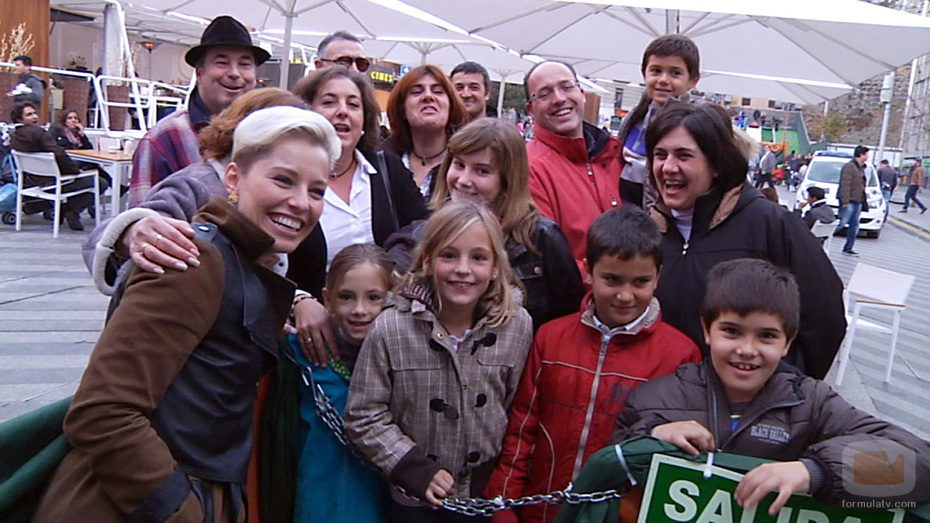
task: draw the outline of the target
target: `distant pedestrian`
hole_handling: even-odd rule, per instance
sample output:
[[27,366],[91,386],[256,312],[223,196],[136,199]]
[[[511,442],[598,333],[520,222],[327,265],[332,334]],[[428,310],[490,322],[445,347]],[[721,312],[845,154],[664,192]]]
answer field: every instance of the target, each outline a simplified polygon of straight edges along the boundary
[[763,187],[765,183],[768,183],[770,187],[774,187],[774,183],[773,179],[777,161],[771,147],[764,147],[764,153],[759,164],[760,174],[755,183],[755,187],[758,189]]
[[796,154],[794,150],[792,150],[789,155],[787,161],[787,165],[789,172],[786,179],[789,189],[795,189],[800,182],[800,176],[799,171],[801,164],[801,156]]
[[916,195],[924,185],[924,176],[925,170],[923,166],[923,160],[918,157],[910,169],[908,185],[907,191],[905,195],[905,201],[903,209],[899,212],[906,213],[912,199],[921,209],[921,215],[927,211],[927,207],[917,199]]
[[890,166],[889,161],[883,159],[880,163],[881,166],[878,171],[878,174],[881,186],[881,190],[886,203],[885,214],[885,218],[886,220],[890,207],[890,202],[891,196],[897,184],[899,173],[897,170]]
[[859,229],[860,215],[866,202],[865,187],[865,166],[868,158],[869,148],[859,144],[854,151],[854,158],[843,166],[837,196],[840,204],[839,215],[839,223],[835,232],[839,232],[848,224],[847,238],[842,252],[847,255],[857,257],[858,255],[853,248]]
[[15,57],[12,61],[14,65],[14,71],[18,76],[18,82],[14,89],[7,93],[7,96],[13,98],[13,103],[26,102],[31,102],[37,107],[41,105],[44,90],[47,86],[45,81],[32,72],[31,68],[33,63],[31,57],[24,55],[20,55]]

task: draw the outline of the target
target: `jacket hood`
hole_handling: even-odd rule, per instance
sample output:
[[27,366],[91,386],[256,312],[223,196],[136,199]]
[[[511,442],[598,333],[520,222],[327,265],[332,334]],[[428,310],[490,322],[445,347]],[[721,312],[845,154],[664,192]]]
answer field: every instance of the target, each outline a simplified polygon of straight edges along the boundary
[[[712,229],[747,206],[753,200],[760,198],[766,198],[759,191],[746,182],[725,192],[721,192],[719,188],[712,188],[710,192],[698,198],[694,210],[694,222],[695,228],[703,227],[705,223],[707,229]],[[650,209],[650,215],[658,225],[660,230],[663,234],[668,232],[669,224],[675,221],[670,209],[665,204],[660,194],[658,202]]]

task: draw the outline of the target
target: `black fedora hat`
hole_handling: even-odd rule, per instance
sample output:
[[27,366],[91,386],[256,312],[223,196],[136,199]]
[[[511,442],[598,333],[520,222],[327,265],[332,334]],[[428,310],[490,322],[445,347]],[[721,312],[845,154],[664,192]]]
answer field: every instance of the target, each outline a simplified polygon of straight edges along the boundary
[[260,47],[253,45],[249,32],[240,22],[229,16],[224,15],[214,18],[203,32],[200,45],[192,48],[185,54],[185,60],[188,65],[195,66],[209,48],[217,46],[226,46],[245,47],[251,49],[256,61],[256,66],[263,63],[271,56],[268,52]]

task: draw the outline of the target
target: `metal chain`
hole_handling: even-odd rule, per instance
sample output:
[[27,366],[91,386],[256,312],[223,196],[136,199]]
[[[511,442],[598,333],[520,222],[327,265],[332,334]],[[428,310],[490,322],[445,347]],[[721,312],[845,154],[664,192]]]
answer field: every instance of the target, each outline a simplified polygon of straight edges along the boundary
[[[506,498],[498,497],[493,499],[477,498],[447,498],[443,500],[443,509],[469,516],[491,516],[500,511],[526,506],[544,504],[563,504],[598,503],[623,497],[624,491],[612,490],[587,493],[573,493],[571,484],[564,490],[516,498]],[[368,463],[367,457],[346,437],[344,418],[334,407],[320,385],[315,382],[310,367],[303,367],[301,375],[305,385],[312,388],[316,413],[340,443],[344,446],[357,458],[364,463]],[[423,502],[420,498],[410,494],[397,484],[391,484],[404,496],[412,500]]]
[[461,514],[469,516],[482,516],[489,517],[502,510],[508,510],[520,507],[546,503],[551,504],[569,504],[598,503],[615,499],[622,499],[624,491],[614,490],[586,493],[574,493],[570,484],[565,490],[516,498],[504,498],[498,497],[493,499],[475,498],[448,498],[443,501],[443,508]]

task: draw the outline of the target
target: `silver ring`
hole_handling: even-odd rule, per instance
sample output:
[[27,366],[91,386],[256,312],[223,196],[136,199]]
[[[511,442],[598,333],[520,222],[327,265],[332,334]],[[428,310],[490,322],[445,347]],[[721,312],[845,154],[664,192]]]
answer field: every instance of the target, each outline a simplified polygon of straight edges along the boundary
[[159,243],[162,238],[163,240],[163,237],[161,233],[157,234],[156,238],[154,242],[154,246],[155,248],[159,248]]
[[144,254],[145,249],[149,246],[151,245],[144,241],[139,251],[140,254]]

